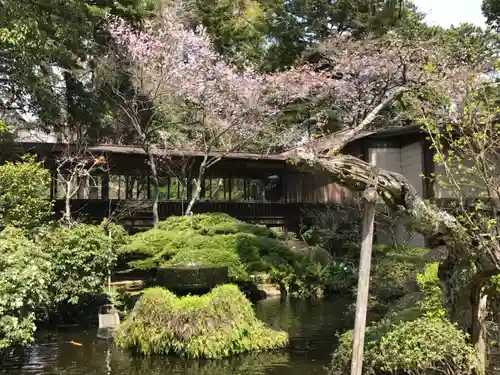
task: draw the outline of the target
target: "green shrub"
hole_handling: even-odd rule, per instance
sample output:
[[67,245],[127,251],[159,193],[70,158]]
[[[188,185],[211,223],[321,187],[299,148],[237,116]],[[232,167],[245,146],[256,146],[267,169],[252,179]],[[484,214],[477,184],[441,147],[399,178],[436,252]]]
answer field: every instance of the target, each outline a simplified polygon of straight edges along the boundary
[[21,162],[8,162],[0,167],[0,227],[5,227],[10,225],[16,227],[29,229],[39,225],[51,214],[52,208],[52,202],[48,199],[50,195],[50,172],[42,167],[33,156],[25,156]]
[[157,270],[156,281],[157,285],[161,286],[176,292],[182,292],[180,293],[208,290],[218,285],[222,285],[228,283],[228,268],[225,266],[213,266],[193,267],[189,265],[185,266],[178,266],[162,267]]
[[101,224],[105,233],[108,233],[112,241],[115,248],[118,248],[125,245],[130,241],[130,237],[124,227],[120,225],[113,222],[109,222],[106,218]]
[[30,241],[21,230],[8,227],[0,233],[0,351],[10,346],[27,344],[32,341],[35,328],[35,313],[48,304],[49,298],[47,290],[50,280],[50,263],[46,256],[41,252],[34,242]]
[[327,292],[334,293],[347,293],[352,292],[353,288],[355,288],[357,284],[357,276],[353,265],[340,262],[332,261],[323,268],[320,275],[321,281]]
[[208,213],[206,214],[201,214],[193,215],[191,227],[191,218],[186,216],[169,217],[166,221],[161,222],[158,228],[168,231],[182,231],[193,230],[202,235],[211,236],[221,234],[226,234],[249,233],[258,236],[273,238],[277,238],[278,234],[271,230],[263,226],[250,224],[243,222],[223,213]]
[[119,249],[120,256],[128,260],[131,267],[142,269],[149,269],[156,268],[176,254],[180,249],[184,249],[194,233],[190,231],[186,232],[172,231],[168,231],[160,229],[151,229],[147,231],[138,233],[130,237],[129,242]]
[[255,317],[251,304],[235,285],[223,285],[202,296],[188,296],[179,298],[164,288],[154,288],[145,290],[134,310],[126,321],[118,329],[115,336],[115,341],[118,346],[130,349],[143,355],[164,354],[174,354],[194,358],[217,358],[230,356],[245,352],[269,350],[285,346],[287,342],[287,334],[269,329]]
[[417,274],[422,271],[425,265],[425,256],[429,250],[424,248],[391,247],[389,246],[379,245],[374,247],[374,258],[372,264],[370,284],[370,292],[382,300],[386,300],[395,299],[417,290],[417,285],[415,279]]
[[417,275],[417,282],[424,296],[424,298],[419,302],[419,306],[423,313],[429,317],[437,317],[444,318],[446,315],[446,311],[442,303],[442,292],[439,281],[438,274],[438,263],[432,263],[427,265],[422,273]]
[[76,305],[83,296],[101,294],[103,286],[106,280],[109,270],[117,259],[112,242],[104,232],[102,226],[85,225],[81,224],[71,228],[59,228],[51,232],[44,237],[42,243],[42,250],[50,256],[52,264],[51,269],[53,280],[50,287],[55,303],[68,302]]
[[193,215],[193,228],[190,227],[190,217],[171,217],[167,221],[160,223],[159,228],[131,236],[129,241],[120,251],[121,256],[128,258],[130,266],[143,269],[150,269],[178,264],[197,263],[201,266],[228,266],[230,279],[234,281],[249,281],[251,274],[263,272],[276,274],[281,280],[283,273],[290,280],[294,277],[305,277],[293,274],[305,269],[300,263],[304,263],[304,257],[294,252],[283,242],[275,238],[276,234],[266,228],[241,222],[224,214]]
[[[230,281],[237,282],[246,282],[251,280],[251,275],[266,274],[270,277],[270,282],[277,283],[290,294],[303,297],[322,294],[324,288],[321,284],[328,281],[328,272],[323,273],[321,264],[308,258],[308,254],[297,251],[287,242],[277,239],[278,234],[264,227],[245,223],[223,214],[204,214],[192,216],[193,226],[190,225],[191,217],[172,217],[160,223],[159,227],[130,237],[130,241],[120,249],[120,253],[128,262],[129,266],[144,269],[151,269],[195,262],[201,266],[228,266]],[[337,280],[340,288],[340,275]]]
[[[366,331],[363,369],[363,373],[369,375],[383,374],[434,375],[438,374],[453,375],[471,375],[476,367],[476,358],[474,350],[467,342],[467,336],[448,321],[442,319],[422,317],[411,321],[402,321],[395,323],[384,321],[369,327]],[[333,353],[331,364],[331,375],[342,375],[349,373],[352,350],[352,331],[349,331],[340,336],[340,345]]]

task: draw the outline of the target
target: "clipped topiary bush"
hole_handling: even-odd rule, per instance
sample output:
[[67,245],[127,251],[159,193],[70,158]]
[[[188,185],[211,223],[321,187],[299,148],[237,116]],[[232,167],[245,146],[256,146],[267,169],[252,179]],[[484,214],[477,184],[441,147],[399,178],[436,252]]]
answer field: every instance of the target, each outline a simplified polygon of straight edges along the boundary
[[120,256],[126,258],[131,267],[143,269],[152,269],[190,263],[196,263],[202,266],[228,266],[230,280],[234,282],[249,281],[251,274],[262,272],[291,275],[304,269],[302,264],[306,259],[289,248],[284,242],[277,239],[274,232],[264,227],[244,223],[224,214],[193,215],[193,226],[191,227],[189,217],[172,217],[165,221],[160,223],[159,227],[130,237],[130,241],[120,249]]
[[128,242],[118,250],[121,258],[127,259],[130,266],[139,269],[149,269],[156,268],[186,247],[187,241],[192,238],[193,233],[189,232],[169,231],[154,228],[147,231],[138,233],[130,237]]
[[193,230],[202,235],[211,236],[221,234],[226,234],[249,233],[259,236],[273,238],[277,238],[277,234],[264,226],[250,224],[243,222],[223,213],[208,213],[202,214],[193,215],[192,222],[192,226],[190,217],[184,216],[177,216],[168,218],[166,221],[161,222],[157,228],[168,231],[180,231]]
[[[227,266],[229,277],[234,281],[243,281],[249,279],[249,275],[245,266],[240,259],[238,255],[233,249],[235,245],[221,246],[217,246],[211,241],[206,241],[205,237],[201,236],[194,236],[186,241],[186,248],[178,252],[168,261],[160,265],[163,267],[168,266],[183,265],[193,263],[206,267],[217,266]],[[226,236],[217,236],[222,243],[226,242],[224,238],[220,238]],[[229,240],[233,240],[231,237]]]
[[217,358],[230,356],[245,352],[269,350],[284,347],[288,341],[286,333],[274,331],[257,319],[250,303],[235,285],[224,285],[215,288],[209,293],[202,296],[189,296],[178,298],[172,292],[158,287],[145,290],[130,316],[118,329],[115,336],[115,341],[118,346],[145,355],[161,354],[165,355],[172,354],[194,358]]
[[[477,367],[477,358],[473,349],[467,342],[467,336],[448,321],[442,319],[422,317],[411,321],[402,321],[395,323],[386,320],[366,329],[363,373],[367,375],[389,374],[430,375],[442,374],[447,375],[471,375]],[[340,345],[333,353],[331,362],[330,375],[344,375],[349,373],[352,350],[352,331],[349,331],[340,336]]]

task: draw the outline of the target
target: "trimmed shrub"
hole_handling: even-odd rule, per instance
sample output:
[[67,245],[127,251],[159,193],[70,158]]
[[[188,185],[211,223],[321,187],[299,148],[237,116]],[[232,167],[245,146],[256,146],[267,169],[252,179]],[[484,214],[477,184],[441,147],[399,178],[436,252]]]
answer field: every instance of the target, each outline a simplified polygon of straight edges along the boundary
[[145,290],[130,316],[118,329],[115,336],[115,342],[119,346],[144,355],[163,354],[172,354],[194,358],[217,358],[230,356],[245,352],[269,350],[285,346],[288,340],[286,333],[272,330],[256,318],[251,304],[235,285],[225,285],[214,288],[210,293],[201,296],[188,296],[179,298],[164,288],[153,288]]
[[224,284],[228,282],[228,268],[225,266],[205,266],[201,267],[195,266],[171,266],[171,267],[158,268],[156,279],[157,284],[175,292],[190,292],[195,291],[208,290],[218,285]]
[[168,231],[180,231],[193,230],[201,235],[210,236],[221,234],[226,234],[249,233],[258,236],[273,238],[277,238],[277,233],[274,232],[263,226],[256,225],[243,222],[223,213],[208,213],[206,214],[201,214],[193,215],[191,224],[191,218],[186,216],[181,216],[171,217],[159,224],[158,228]]
[[184,249],[194,233],[188,232],[168,231],[154,228],[147,231],[138,233],[130,237],[129,242],[119,249],[120,257],[126,258],[129,262],[129,266],[140,269],[150,269],[159,267],[163,263],[179,252],[180,249]]
[[[395,323],[383,321],[366,329],[363,373],[369,375],[383,374],[434,375],[438,374],[453,375],[471,375],[476,368],[477,364],[474,350],[467,342],[467,336],[448,321],[442,319],[422,317],[415,320]],[[352,331],[349,331],[340,336],[340,345],[332,354],[330,375],[342,375],[349,373],[352,350]]]
[[160,223],[159,228],[140,233],[130,237],[130,242],[120,249],[121,256],[128,258],[130,266],[143,269],[152,269],[160,267],[190,263],[197,263],[203,266],[228,266],[230,280],[235,281],[250,281],[250,274],[261,272],[278,272],[289,274],[293,273],[300,268],[300,263],[304,261],[304,257],[294,252],[283,242],[275,238],[276,234],[264,227],[247,224],[223,214],[193,215],[193,228],[190,227],[190,217],[171,217],[167,221]]
[[[214,246],[216,241],[210,241],[202,236],[196,236],[187,241],[188,247],[178,252],[168,261],[160,265],[163,267],[167,266],[184,265],[192,263],[198,264],[205,267],[216,266],[227,266],[230,279],[234,281],[244,281],[249,279],[249,275],[244,265],[236,253],[232,251],[230,246],[226,247],[222,246]],[[225,241],[218,236],[219,240]]]

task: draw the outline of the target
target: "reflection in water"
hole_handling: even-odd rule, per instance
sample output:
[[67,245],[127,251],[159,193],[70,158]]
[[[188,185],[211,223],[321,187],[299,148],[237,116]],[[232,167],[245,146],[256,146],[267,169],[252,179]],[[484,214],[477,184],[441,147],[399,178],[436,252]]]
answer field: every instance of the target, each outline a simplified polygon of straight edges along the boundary
[[[335,333],[346,327],[345,302],[337,300],[312,301],[270,299],[261,301],[255,307],[257,316],[274,328],[286,330],[290,336],[290,346],[285,350],[246,355],[224,360],[188,360],[171,357],[145,357],[136,356],[116,348],[112,344],[96,338],[97,329],[40,332],[35,345],[21,353],[17,353],[1,363],[0,373],[15,375],[39,374],[44,375],[93,375],[158,375],[162,374],[183,375],[274,375],[325,374],[324,366],[326,366],[332,349],[335,344]],[[75,346],[69,341],[77,341],[84,346]]]

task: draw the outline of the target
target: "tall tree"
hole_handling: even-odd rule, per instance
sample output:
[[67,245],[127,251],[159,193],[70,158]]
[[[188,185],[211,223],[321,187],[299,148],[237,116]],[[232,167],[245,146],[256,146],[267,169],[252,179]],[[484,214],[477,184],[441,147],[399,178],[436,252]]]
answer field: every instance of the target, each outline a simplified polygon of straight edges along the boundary
[[397,28],[414,26],[421,23],[423,16],[417,12],[411,1],[395,0],[361,1],[347,0],[332,1],[326,0],[315,0],[311,1],[297,0],[284,1],[276,0],[241,0],[237,1],[219,0],[204,1],[190,0],[184,2],[188,21],[191,26],[203,25],[211,36],[217,51],[226,56],[239,66],[243,64],[253,64],[267,71],[282,70],[294,65],[304,52],[325,38],[338,34],[349,33],[359,38],[375,35],[379,36]]
[[106,14],[115,14],[134,22],[139,21],[149,7],[148,1],[139,0],[102,1],[72,0],[43,0],[23,1],[8,0],[0,2],[0,48],[2,52],[0,59],[0,110],[18,110],[36,115],[45,126],[59,128],[70,124],[82,132],[82,126],[86,127],[90,134],[94,130],[103,128],[103,119],[107,109],[102,97],[99,97],[92,84],[93,61],[101,52],[105,33],[103,22]]
[[497,30],[500,30],[500,3],[495,0],[482,0],[482,13],[486,18],[487,24]]

